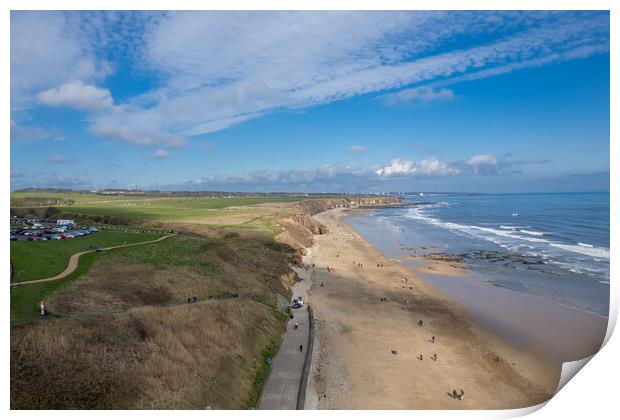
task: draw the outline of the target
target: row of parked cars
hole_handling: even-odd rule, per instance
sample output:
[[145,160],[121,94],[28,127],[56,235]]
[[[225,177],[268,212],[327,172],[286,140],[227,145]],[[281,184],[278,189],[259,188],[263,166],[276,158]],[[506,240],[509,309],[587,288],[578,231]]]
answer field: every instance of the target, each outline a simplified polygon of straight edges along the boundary
[[12,229],[10,239],[13,240],[26,240],[30,241],[41,240],[62,240],[85,236],[86,236],[98,231],[98,228],[87,226],[78,227],[66,226],[61,227],[41,226],[42,227],[34,226],[33,227]]

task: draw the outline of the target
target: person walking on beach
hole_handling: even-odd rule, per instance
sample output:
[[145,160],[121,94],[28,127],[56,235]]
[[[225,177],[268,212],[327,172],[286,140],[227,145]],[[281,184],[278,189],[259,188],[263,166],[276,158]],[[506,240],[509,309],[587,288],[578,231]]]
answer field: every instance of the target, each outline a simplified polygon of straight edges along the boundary
[[463,400],[464,398],[464,391],[461,389],[459,394],[456,390],[453,390],[452,395],[452,396],[454,399]]
[[432,342],[430,343],[435,343],[435,336],[432,336],[430,341]]

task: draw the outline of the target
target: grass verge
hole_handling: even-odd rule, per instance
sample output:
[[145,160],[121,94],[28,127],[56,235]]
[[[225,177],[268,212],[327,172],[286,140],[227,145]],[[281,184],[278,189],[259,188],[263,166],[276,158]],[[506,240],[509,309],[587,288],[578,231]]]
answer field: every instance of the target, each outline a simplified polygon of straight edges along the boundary
[[[281,344],[281,339],[276,341],[271,341],[263,350],[261,354],[260,366],[257,369],[253,377],[251,390],[247,400],[241,407],[241,409],[255,409],[259,402],[260,397],[271,367],[272,366],[265,361],[269,358],[273,359],[276,355]],[[283,314],[274,310],[273,313],[277,323],[279,331],[283,331],[284,326],[288,318]],[[280,338],[282,338],[282,333]]]

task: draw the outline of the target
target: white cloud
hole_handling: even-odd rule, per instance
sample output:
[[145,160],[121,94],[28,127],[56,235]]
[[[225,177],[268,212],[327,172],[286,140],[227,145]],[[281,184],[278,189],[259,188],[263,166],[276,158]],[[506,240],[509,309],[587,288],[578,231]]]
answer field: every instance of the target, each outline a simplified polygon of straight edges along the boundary
[[351,153],[364,153],[368,150],[366,146],[360,145],[355,145],[351,147],[347,150]]
[[11,73],[11,107],[13,111],[31,106],[37,92],[60,85],[70,80],[99,80],[112,72],[109,63],[105,60],[96,58],[94,48],[90,43],[91,39],[84,34],[80,20],[71,19],[69,14],[60,12],[24,11],[11,11],[10,59]]
[[170,157],[171,155],[168,151],[161,149],[159,149],[148,155],[147,156],[148,158],[153,159],[161,159]]
[[80,81],[73,81],[56,88],[52,88],[39,93],[37,97],[39,103],[50,106],[64,106],[80,110],[93,111],[98,111],[113,108],[114,104],[109,90],[95,87],[95,86],[85,84]]
[[414,161],[403,161],[399,158],[391,160],[390,165],[375,170],[375,173],[380,176],[388,176],[396,174],[409,174],[413,172],[414,168]]
[[[146,36],[145,60],[161,72],[166,82],[158,92],[160,98],[149,111],[166,115],[165,129],[173,128],[182,134],[197,135],[212,132],[281,108],[296,108],[312,106],[368,93],[462,75],[515,62],[551,56],[557,61],[577,48],[594,45],[605,48],[609,20],[567,14],[549,19],[547,14],[481,13],[412,13],[316,12],[198,13],[170,13],[155,26],[150,27]],[[501,26],[505,30],[523,25],[511,35],[489,43],[437,54],[427,54],[444,41],[462,33],[492,32]],[[404,94],[420,100],[449,99],[453,94],[451,90],[420,87]]]
[[455,96],[453,91],[451,89],[443,88],[435,88],[427,86],[426,86],[403,90],[393,94],[383,95],[384,104],[393,105],[400,102],[421,101],[419,102],[441,101],[452,100]]
[[402,160],[398,158],[393,159],[389,165],[374,170],[374,173],[382,177],[387,177],[397,175],[414,175],[437,176],[441,176],[458,174],[459,170],[453,167],[447,162],[441,161],[434,157],[422,160],[418,163],[411,161]]
[[473,156],[465,162],[469,165],[475,166],[486,165],[495,165],[499,162],[498,161],[493,154],[489,153],[490,154],[481,154]]
[[[113,68],[103,57],[102,49],[118,59],[132,58],[157,77],[157,89],[127,100],[114,108],[111,99],[104,95],[81,101],[63,100],[82,108],[96,109],[99,114],[91,118],[93,132],[137,144],[165,147],[186,143],[184,137],[214,132],[281,109],[295,109],[323,104],[363,94],[421,85],[399,93],[417,100],[450,99],[451,89],[434,89],[448,80],[472,77],[478,78],[609,51],[609,19],[606,13],[550,12],[195,12],[143,13],[121,12],[70,13],[12,12],[11,32],[12,108],[27,101],[28,93],[57,88],[75,79],[92,86]],[[483,34],[488,43],[464,45],[457,50],[444,47],[464,33],[469,35]]]
[[100,117],[93,122],[90,129],[93,133],[103,136],[117,139],[141,146],[154,146],[177,147],[184,146],[187,142],[184,137],[171,133],[169,133],[159,127],[159,115],[153,116],[146,113],[138,113],[127,116],[116,114],[110,116]]
[[458,169],[452,167],[449,163],[441,161],[433,157],[434,158],[425,159],[421,161],[418,167],[417,173],[427,175],[441,175],[439,176],[448,175],[454,175],[459,173]]

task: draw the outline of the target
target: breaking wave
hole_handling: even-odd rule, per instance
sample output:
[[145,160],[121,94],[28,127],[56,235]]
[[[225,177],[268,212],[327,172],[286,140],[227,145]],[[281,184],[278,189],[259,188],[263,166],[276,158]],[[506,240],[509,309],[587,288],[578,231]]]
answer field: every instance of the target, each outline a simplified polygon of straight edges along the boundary
[[[537,255],[544,255],[551,251],[560,249],[575,254],[580,254],[605,260],[609,260],[610,256],[610,252],[608,248],[594,246],[586,243],[569,244],[561,243],[543,237],[553,234],[545,232],[525,230],[521,226],[501,225],[497,228],[473,225],[469,225],[443,221],[424,212],[436,206],[426,206],[426,208],[414,208],[408,209],[405,217],[412,219],[419,220],[432,225],[469,235],[474,237],[492,242],[510,248],[518,249],[527,248],[535,250]],[[534,247],[525,243],[534,244],[538,245]]]

